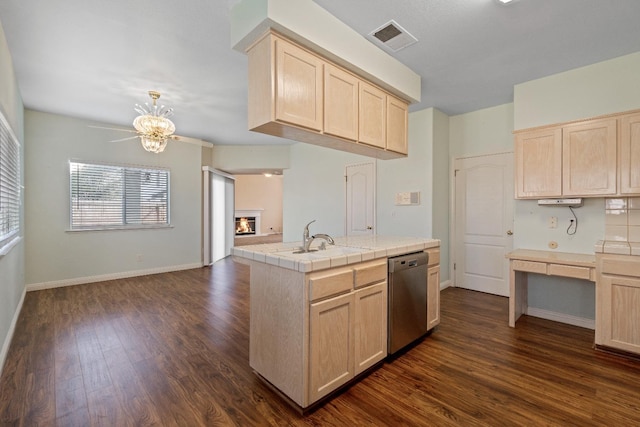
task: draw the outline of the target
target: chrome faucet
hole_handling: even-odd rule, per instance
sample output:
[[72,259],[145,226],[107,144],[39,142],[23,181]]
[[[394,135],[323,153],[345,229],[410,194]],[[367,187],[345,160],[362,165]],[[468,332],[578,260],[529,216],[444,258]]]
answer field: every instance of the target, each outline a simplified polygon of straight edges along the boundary
[[326,234],[322,233],[317,234],[310,237],[309,229],[309,225],[317,220],[314,220],[305,225],[303,232],[302,246],[299,248],[303,252],[309,252],[311,243],[317,238],[323,239],[326,241],[321,245],[321,249],[324,249],[327,243],[333,246],[335,243],[332,237]]
[[315,239],[320,238],[326,240],[321,244],[320,249],[322,250],[326,249],[326,244],[335,245],[335,243],[332,237],[326,234],[322,233],[319,233],[312,236],[312,240]]

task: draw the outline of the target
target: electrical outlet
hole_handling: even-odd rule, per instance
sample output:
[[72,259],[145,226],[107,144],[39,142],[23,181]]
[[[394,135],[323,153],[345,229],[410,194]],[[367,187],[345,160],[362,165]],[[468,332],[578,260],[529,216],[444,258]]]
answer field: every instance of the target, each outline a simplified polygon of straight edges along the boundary
[[553,216],[548,218],[548,227],[552,229],[558,228],[557,227],[557,217]]
[[141,254],[137,254],[136,257],[136,262],[142,262],[143,260],[143,255]]

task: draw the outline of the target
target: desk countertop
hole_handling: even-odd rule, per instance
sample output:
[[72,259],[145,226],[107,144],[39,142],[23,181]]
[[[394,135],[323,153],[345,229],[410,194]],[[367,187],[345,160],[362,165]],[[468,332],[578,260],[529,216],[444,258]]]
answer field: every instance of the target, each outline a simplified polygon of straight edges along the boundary
[[548,251],[524,249],[517,249],[507,254],[506,257],[511,260],[520,260],[568,265],[595,268],[595,255]]

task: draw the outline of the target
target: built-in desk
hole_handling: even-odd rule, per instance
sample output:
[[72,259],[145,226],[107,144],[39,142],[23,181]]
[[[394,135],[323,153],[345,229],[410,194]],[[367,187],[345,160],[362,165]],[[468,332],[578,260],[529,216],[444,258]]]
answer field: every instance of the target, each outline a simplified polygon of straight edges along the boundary
[[595,267],[595,255],[567,253],[536,250],[518,249],[506,255],[510,262],[509,326],[514,328],[516,322],[521,315],[526,313],[528,288],[527,281],[527,273],[533,273],[554,276],[559,276],[582,279],[595,282],[596,278]]

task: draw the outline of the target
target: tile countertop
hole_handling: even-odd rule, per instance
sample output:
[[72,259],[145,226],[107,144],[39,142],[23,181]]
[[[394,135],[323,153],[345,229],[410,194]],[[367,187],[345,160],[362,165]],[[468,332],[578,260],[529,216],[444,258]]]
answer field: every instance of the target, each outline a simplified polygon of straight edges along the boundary
[[601,240],[596,243],[594,248],[596,253],[607,253],[611,254],[632,255],[640,256],[640,242],[617,241],[611,240]]
[[[335,246],[327,245],[327,249],[314,252],[299,254],[292,254],[301,245],[301,241],[269,244],[263,244],[235,247],[231,249],[231,255],[241,262],[243,259],[266,263],[301,272],[309,272],[342,266],[361,262],[419,251],[440,246],[440,240],[414,237],[374,236],[335,237]],[[312,243],[312,248],[317,248],[323,240],[319,239]]]

